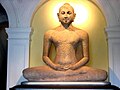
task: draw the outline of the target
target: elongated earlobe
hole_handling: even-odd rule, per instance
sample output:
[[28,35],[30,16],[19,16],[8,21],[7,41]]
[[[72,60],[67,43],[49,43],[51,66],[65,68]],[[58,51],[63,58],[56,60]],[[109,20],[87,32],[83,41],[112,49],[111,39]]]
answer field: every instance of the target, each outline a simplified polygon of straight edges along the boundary
[[58,18],[59,17],[59,13],[57,13]]
[[76,16],[76,13],[74,13],[74,15],[73,22]]
[[59,13],[57,13],[57,15],[60,23]]
[[74,17],[76,17],[76,13],[74,13]]

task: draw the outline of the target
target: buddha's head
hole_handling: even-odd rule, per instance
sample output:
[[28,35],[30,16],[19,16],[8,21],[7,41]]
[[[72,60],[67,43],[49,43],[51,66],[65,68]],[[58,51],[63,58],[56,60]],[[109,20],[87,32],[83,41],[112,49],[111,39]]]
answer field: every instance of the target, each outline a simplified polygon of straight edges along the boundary
[[65,3],[64,5],[59,8],[59,10],[58,17],[60,22],[64,24],[69,24],[73,22],[76,15],[74,12],[74,10],[72,6],[68,3]]

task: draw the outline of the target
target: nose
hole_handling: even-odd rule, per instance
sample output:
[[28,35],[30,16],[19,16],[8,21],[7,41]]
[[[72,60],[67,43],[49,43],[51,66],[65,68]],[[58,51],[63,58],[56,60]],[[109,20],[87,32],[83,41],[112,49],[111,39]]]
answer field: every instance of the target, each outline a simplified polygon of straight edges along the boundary
[[65,16],[64,18],[67,19],[69,17]]
[[68,16],[65,12],[64,17],[65,19],[69,17]]

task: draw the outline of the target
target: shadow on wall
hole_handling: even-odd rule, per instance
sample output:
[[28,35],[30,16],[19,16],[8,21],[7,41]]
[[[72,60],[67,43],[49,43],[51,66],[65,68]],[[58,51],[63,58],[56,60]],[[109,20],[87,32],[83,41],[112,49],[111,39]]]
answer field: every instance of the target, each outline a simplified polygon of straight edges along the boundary
[[21,83],[22,80],[23,82],[28,80],[26,79],[22,76],[21,76],[17,82],[17,85],[20,85]]
[[[110,67],[109,69],[110,74],[111,72],[112,79],[111,79],[113,84],[117,86],[119,86],[120,86],[120,78],[118,78],[119,76],[118,77]],[[120,88],[120,87],[119,87],[119,88]]]

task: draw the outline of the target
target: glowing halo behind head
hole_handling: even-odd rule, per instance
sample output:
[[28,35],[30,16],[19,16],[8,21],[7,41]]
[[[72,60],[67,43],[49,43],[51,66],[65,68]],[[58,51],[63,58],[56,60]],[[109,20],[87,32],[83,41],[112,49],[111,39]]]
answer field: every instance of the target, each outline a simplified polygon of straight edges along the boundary
[[59,8],[65,3],[69,3],[74,9],[74,11],[76,14],[75,21],[74,19],[73,25],[81,25],[85,23],[86,22],[87,22],[89,14],[88,10],[82,3],[78,3],[73,1],[69,1],[69,2],[66,0],[68,2],[62,2],[56,3],[52,11],[52,16],[51,17],[57,25],[58,23],[59,25],[59,19],[58,21],[57,13],[59,12]]
[[83,23],[87,21],[88,19],[88,10],[84,7],[86,6],[80,5],[76,5],[74,9],[76,14],[76,17],[74,21],[75,22],[73,23],[78,25]]

